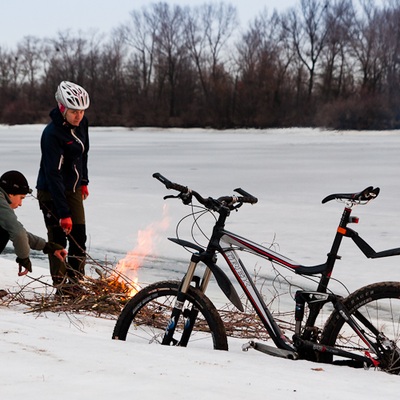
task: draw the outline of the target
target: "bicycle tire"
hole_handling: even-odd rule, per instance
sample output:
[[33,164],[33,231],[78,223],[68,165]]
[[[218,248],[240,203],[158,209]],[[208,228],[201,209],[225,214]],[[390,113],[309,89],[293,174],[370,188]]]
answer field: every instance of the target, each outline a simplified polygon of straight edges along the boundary
[[[375,334],[357,317],[356,313],[361,313],[379,332],[383,332],[387,338],[391,340],[395,345],[393,349],[382,350],[380,355],[381,360],[380,369],[394,374],[400,374],[400,283],[396,282],[380,282],[363,287],[348,296],[344,301],[344,305],[361,326],[364,332],[373,342],[377,343],[378,341]],[[334,311],[329,318],[322,333],[320,342],[322,345],[333,346],[364,355],[371,350],[367,347],[347,324],[338,312]],[[323,353],[319,353],[319,360],[323,362],[334,362],[332,354]]]
[[[138,341],[142,339],[149,343],[161,343],[167,326],[171,316],[171,312],[174,305],[180,284],[178,281],[162,281],[150,285],[142,289],[126,304],[117,321],[111,338],[118,340],[133,340]],[[227,336],[223,322],[212,302],[197,288],[190,286],[184,306],[184,310],[190,310],[193,306],[199,311],[197,319],[189,341],[190,345],[198,344],[204,347],[204,342],[212,342],[212,348],[219,350],[228,350]],[[183,311],[174,333],[174,343],[179,346],[180,339],[185,321],[185,311]]]

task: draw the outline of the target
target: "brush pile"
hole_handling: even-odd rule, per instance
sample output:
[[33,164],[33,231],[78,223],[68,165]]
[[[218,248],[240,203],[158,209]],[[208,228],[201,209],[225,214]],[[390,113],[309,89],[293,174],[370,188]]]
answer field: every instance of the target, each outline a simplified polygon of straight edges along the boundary
[[28,307],[27,313],[59,312],[70,313],[84,312],[99,317],[108,317],[117,316],[121,311],[125,304],[140,288],[127,277],[117,271],[111,266],[95,264],[91,266],[92,276],[83,276],[79,279],[78,284],[71,284],[67,283],[56,289],[52,286],[50,277],[44,276],[37,278],[31,278],[31,281],[25,285],[3,294],[2,301],[2,305],[10,305],[14,303],[18,303],[23,304]]
[[[91,276],[82,276],[78,285],[65,284],[59,291],[52,286],[50,277],[32,278],[29,283],[16,289],[3,294],[0,301],[3,305],[22,304],[26,313],[35,313],[39,315],[47,312],[66,313],[70,317],[80,313],[105,318],[116,319],[128,301],[141,287],[126,276],[116,270],[114,265],[107,265],[92,262],[87,264],[91,271]],[[231,337],[267,340],[269,336],[254,311],[247,303],[245,299],[242,299],[245,311],[240,313],[231,303],[223,304],[218,310],[226,329],[227,335]],[[293,313],[285,313],[277,311],[274,315],[283,331],[288,333],[294,330]]]

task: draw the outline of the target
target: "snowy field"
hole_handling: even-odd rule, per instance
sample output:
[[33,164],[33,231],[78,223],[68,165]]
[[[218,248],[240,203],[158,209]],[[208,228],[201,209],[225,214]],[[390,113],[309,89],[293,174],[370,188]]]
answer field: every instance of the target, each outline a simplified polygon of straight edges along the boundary
[[[306,129],[256,131],[168,130],[152,129],[92,128],[89,165],[90,195],[86,203],[88,231],[88,252],[95,259],[116,262],[137,247],[141,232],[152,231],[151,255],[135,273],[141,283],[181,277],[188,257],[184,250],[165,239],[175,235],[175,223],[190,210],[177,201],[164,201],[163,196],[170,193],[151,175],[158,171],[171,180],[188,186],[207,196],[232,195],[235,188],[240,187],[259,198],[258,205],[244,206],[230,217],[226,228],[265,245],[273,243],[281,254],[307,265],[322,263],[330,248],[343,206],[335,201],[322,205],[321,200],[330,193],[359,191],[370,185],[382,188],[379,197],[365,206],[356,207],[352,214],[360,217],[360,224],[352,226],[376,251],[400,246],[400,188],[398,176],[400,169],[400,132],[330,132]],[[0,396],[2,400],[21,398],[25,395],[32,399],[107,399],[111,396],[136,396],[146,400],[157,397],[227,399],[325,399],[398,398],[400,379],[384,373],[278,359],[253,351],[241,352],[242,339],[229,340],[230,352],[188,348],[183,349],[110,341],[115,321],[84,316],[47,313],[38,317],[21,306],[6,307],[0,303],[1,327],[0,353],[2,357]],[[25,174],[31,186],[35,185],[40,156],[39,141],[43,125],[0,127],[0,173],[16,168]],[[400,279],[400,257],[369,261],[349,239],[344,241],[333,277],[342,282],[352,291],[366,284],[378,281]],[[18,278],[12,248],[0,256],[1,273],[0,288],[15,290],[35,277],[48,277],[47,260],[39,254],[33,254],[33,274],[29,277]],[[27,229],[45,238],[45,227],[35,198],[27,198],[17,214]]]

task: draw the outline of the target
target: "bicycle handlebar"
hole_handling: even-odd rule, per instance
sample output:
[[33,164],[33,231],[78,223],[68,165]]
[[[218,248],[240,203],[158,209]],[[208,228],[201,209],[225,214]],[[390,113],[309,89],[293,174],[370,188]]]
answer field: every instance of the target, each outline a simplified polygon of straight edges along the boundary
[[[192,195],[204,206],[211,209],[218,210],[221,205],[233,209],[235,204],[239,203],[239,206],[245,203],[255,204],[259,200],[254,196],[240,188],[233,189],[242,196],[224,196],[217,199],[209,198],[205,199],[197,192],[190,189],[186,186],[172,182],[159,173],[158,172],[151,175],[165,185],[166,189],[172,189],[181,192],[179,196],[185,204],[189,204],[191,200]],[[380,189],[379,187],[374,188],[372,185],[359,192],[351,193],[337,193],[326,196],[321,203],[325,203],[335,199],[341,201],[348,201],[354,204],[364,204],[374,199],[379,195]]]
[[212,209],[217,211],[221,207],[227,207],[231,209],[234,208],[235,204],[239,203],[239,206],[244,203],[254,204],[258,202],[258,199],[249,193],[240,188],[233,190],[242,196],[223,196],[217,199],[214,199],[210,197],[206,199],[197,192],[190,189],[186,186],[172,182],[159,173],[158,172],[151,175],[165,185],[166,188],[176,190],[182,194],[181,198],[185,204],[189,204],[192,195],[203,205],[207,208]]
[[188,193],[189,191],[188,187],[183,186],[179,184],[174,183],[169,180],[157,172],[158,173],[154,173],[152,176],[161,182],[165,185],[167,189],[172,189],[178,191],[182,193]]

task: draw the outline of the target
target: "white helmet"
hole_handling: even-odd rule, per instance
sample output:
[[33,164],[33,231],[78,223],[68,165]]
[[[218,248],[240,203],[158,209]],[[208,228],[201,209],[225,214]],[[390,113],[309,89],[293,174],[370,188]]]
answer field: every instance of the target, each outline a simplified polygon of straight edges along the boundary
[[81,110],[85,110],[89,107],[90,103],[89,96],[85,89],[78,85],[74,83],[67,81],[62,81],[59,85],[55,94],[55,98],[57,102],[63,106],[68,109]]

